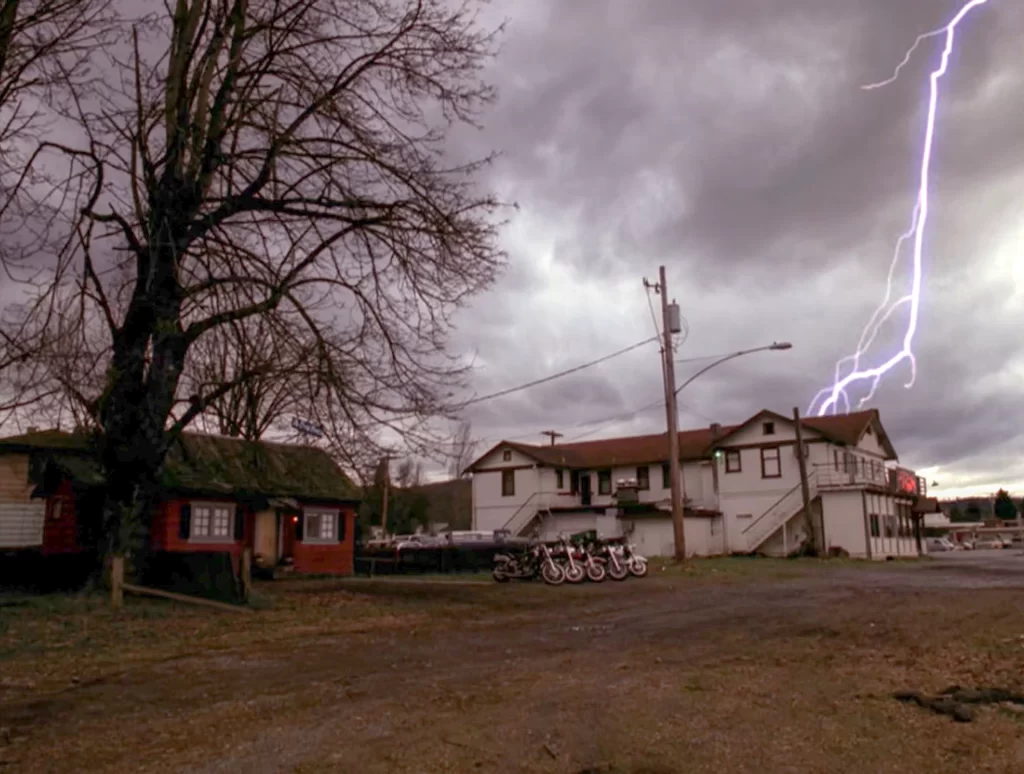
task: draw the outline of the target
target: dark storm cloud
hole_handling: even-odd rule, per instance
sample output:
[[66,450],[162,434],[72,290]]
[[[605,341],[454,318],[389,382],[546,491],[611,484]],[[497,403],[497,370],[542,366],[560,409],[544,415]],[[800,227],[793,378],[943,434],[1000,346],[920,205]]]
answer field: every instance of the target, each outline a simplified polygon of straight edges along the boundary
[[[851,351],[882,293],[895,238],[907,228],[916,190],[928,73],[937,61],[940,41],[924,43],[897,82],[866,92],[859,86],[888,78],[918,34],[943,25],[960,6],[947,0],[894,3],[889,0],[708,0],[625,3],[497,3],[510,20],[503,50],[491,73],[502,95],[483,132],[463,142],[462,149],[493,147],[504,153],[491,180],[521,205],[530,225],[508,242],[513,274],[467,313],[459,338],[489,361],[482,382],[494,390],[602,355],[653,331],[639,279],[663,262],[692,329],[681,355],[726,352],[788,338],[796,345],[794,352],[740,360],[709,373],[687,390],[681,412],[684,426],[741,419],[759,408],[800,409],[828,379],[837,358]],[[949,466],[1015,475],[996,455],[984,456],[997,437],[1024,440],[1024,412],[1005,387],[1007,370],[1022,357],[1017,331],[1024,325],[1024,297],[1013,295],[1012,254],[1024,245],[1018,192],[1024,179],[1015,136],[1024,114],[1024,80],[1014,64],[1024,20],[1015,5],[991,1],[964,24],[943,90],[935,148],[924,296],[916,345],[919,369],[916,387],[905,392],[906,367],[884,382],[874,401],[907,464]],[[517,435],[581,416],[612,417],[657,397],[660,386],[656,352],[589,373],[597,386],[595,398],[581,403],[567,380],[489,408],[477,432]],[[656,431],[663,420],[657,409],[608,426],[608,433]],[[902,328],[885,328],[869,361],[873,364],[897,350]],[[560,279],[538,268],[542,263],[563,270]]]

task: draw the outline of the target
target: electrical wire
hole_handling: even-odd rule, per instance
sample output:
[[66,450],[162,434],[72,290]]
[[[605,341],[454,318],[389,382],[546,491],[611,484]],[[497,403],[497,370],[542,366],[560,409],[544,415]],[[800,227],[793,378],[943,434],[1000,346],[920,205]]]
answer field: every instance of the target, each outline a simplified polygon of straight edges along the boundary
[[453,408],[458,410],[490,400],[511,394],[561,378],[597,365],[637,349],[652,342],[657,341],[657,337],[651,337],[637,343],[590,362],[538,379],[493,393],[471,399]]

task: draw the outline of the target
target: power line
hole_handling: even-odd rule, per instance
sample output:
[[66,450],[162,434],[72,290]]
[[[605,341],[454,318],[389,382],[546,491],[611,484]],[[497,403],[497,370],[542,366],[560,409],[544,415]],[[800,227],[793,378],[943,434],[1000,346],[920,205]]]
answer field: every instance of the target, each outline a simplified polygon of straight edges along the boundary
[[657,337],[651,337],[593,361],[553,374],[549,376],[483,396],[471,399],[455,407],[458,410],[490,400],[501,397],[549,382],[594,366],[620,356],[657,340]]

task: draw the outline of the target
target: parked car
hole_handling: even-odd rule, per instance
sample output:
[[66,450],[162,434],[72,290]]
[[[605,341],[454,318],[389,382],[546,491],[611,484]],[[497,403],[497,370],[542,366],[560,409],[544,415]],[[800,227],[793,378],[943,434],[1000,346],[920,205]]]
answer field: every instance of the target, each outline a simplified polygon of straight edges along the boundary
[[926,539],[926,546],[929,553],[936,553],[956,550],[956,546],[947,537],[930,537]]
[[1011,536],[1006,534],[998,535],[998,538],[1002,544],[1002,548],[1007,549],[1012,548],[1013,544],[1013,540]]
[[982,538],[975,542],[974,547],[978,550],[1001,550],[1003,547],[1003,543],[1001,539],[997,537],[993,538]]

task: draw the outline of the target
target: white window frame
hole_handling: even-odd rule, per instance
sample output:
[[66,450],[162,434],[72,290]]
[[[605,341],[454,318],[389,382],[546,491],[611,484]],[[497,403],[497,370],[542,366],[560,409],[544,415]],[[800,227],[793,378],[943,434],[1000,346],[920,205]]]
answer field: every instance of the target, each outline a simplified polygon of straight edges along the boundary
[[[326,545],[337,544],[341,542],[339,538],[340,512],[336,510],[324,509],[318,509],[303,510],[303,524],[302,543]],[[331,517],[333,520],[333,536],[325,538],[320,536],[312,537],[309,529],[311,516],[324,517]]]
[[[234,536],[237,507],[237,503],[212,502],[194,501],[189,503],[191,508],[188,543],[215,544],[231,544],[237,542]],[[213,530],[215,510],[228,510],[227,535],[199,534],[197,529],[198,521],[197,515],[199,510],[210,510],[209,531]]]

